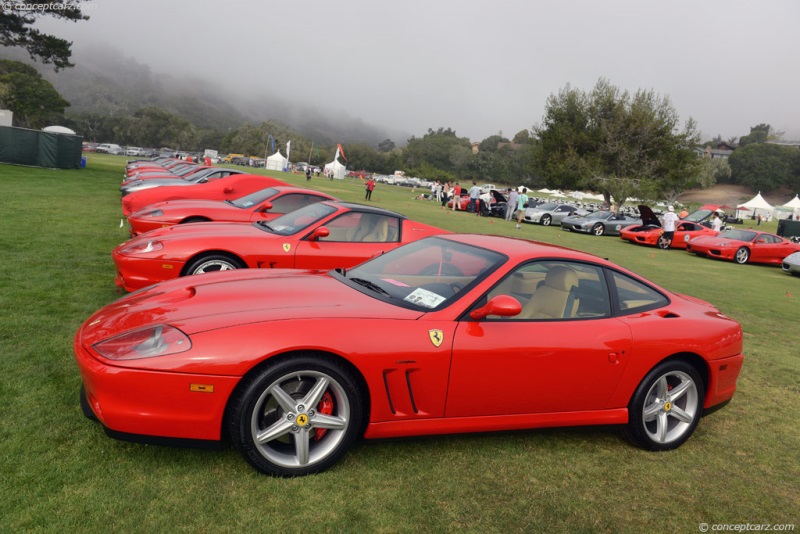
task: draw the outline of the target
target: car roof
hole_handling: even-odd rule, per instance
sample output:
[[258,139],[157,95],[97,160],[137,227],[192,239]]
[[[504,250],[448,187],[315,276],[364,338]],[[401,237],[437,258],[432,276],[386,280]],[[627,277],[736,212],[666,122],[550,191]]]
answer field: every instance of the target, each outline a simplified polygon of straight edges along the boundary
[[397,212],[369,205],[365,205],[356,203],[340,201],[334,201],[325,201],[323,202],[328,204],[342,206],[348,209],[362,212],[379,214],[396,217],[403,219],[407,219],[408,217]]
[[591,262],[609,266],[617,267],[616,265],[598,256],[564,247],[521,238],[481,234],[443,234],[435,237],[450,240],[491,250],[507,255],[510,259],[515,260],[545,258],[557,258]]

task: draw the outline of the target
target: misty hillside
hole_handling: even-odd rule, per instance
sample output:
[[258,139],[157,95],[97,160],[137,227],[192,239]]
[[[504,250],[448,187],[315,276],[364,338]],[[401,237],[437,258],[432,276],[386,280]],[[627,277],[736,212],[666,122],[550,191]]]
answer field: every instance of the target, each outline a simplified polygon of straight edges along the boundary
[[76,66],[57,73],[50,66],[32,62],[24,51],[6,48],[2,50],[2,57],[32,64],[51,83],[70,104],[66,114],[130,115],[145,106],[156,106],[180,116],[200,128],[227,131],[235,129],[245,122],[258,123],[268,120],[276,120],[286,124],[295,131],[322,145],[359,142],[375,145],[388,137],[401,146],[411,134],[394,133],[394,137],[384,129],[369,125],[353,117],[327,115],[321,111],[305,107],[291,106],[277,97],[264,97],[257,100],[235,96],[236,75],[225,70],[210,68],[207,78],[203,80],[182,78],[171,74],[154,72],[146,65],[110,47],[80,47],[76,45],[73,49],[72,61]]

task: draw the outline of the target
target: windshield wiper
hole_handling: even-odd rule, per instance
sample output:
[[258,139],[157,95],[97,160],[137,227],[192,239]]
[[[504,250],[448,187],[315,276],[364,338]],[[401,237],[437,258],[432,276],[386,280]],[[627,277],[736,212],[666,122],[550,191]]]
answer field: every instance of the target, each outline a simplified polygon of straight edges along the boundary
[[390,294],[378,285],[368,280],[361,278],[348,278],[358,284],[373,290],[373,291],[384,294],[388,295]]
[[263,221],[257,221],[256,224],[257,224],[273,233],[275,232],[274,230],[267,222]]

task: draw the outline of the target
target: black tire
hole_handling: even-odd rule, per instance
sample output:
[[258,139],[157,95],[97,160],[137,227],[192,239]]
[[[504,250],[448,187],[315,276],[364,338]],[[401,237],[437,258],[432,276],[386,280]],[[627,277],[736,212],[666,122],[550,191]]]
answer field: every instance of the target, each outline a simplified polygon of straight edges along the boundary
[[657,451],[671,450],[683,444],[693,433],[702,415],[704,398],[704,385],[698,372],[692,365],[680,360],[672,360],[663,362],[650,371],[637,388],[628,406],[629,420],[626,431],[629,440],[638,446],[648,450]]
[[[346,453],[362,431],[365,406],[362,394],[350,372],[338,362],[324,355],[304,354],[272,363],[253,375],[242,380],[230,400],[226,419],[229,433],[236,448],[255,469],[268,475],[284,477],[302,476],[323,471],[333,465]],[[268,431],[272,435],[259,444],[255,437]]]
[[541,224],[544,226],[550,226],[552,222],[552,217],[549,215],[544,215],[541,219]]
[[596,236],[600,236],[604,235],[605,231],[605,226],[601,223],[596,223],[592,228],[591,230],[592,234]]
[[663,236],[659,236],[657,243],[658,248],[663,250],[667,250],[671,248],[671,241]]
[[197,258],[190,263],[185,270],[184,275],[204,274],[203,273],[244,268],[247,267],[241,261],[236,258],[222,254],[207,254]]
[[745,264],[748,262],[750,255],[750,250],[746,247],[740,247],[736,252],[734,256],[734,261],[739,264]]
[[99,421],[97,417],[91,408],[86,394],[85,388],[83,384],[81,384],[79,396],[80,402],[80,407],[83,415],[87,418],[93,421]]
[[179,224],[186,224],[204,222],[211,222],[211,219],[209,219],[205,217],[197,216],[193,216],[195,217],[190,217],[180,222]]

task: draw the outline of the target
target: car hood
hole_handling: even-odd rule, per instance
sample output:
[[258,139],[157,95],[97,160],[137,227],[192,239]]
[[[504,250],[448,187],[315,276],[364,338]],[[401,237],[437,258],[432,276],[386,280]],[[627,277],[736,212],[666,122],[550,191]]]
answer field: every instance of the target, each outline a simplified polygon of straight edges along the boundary
[[189,211],[199,213],[197,210],[216,210],[229,208],[234,209],[239,209],[227,202],[218,200],[186,199],[177,199],[179,200],[164,201],[151,204],[132,214],[132,218],[139,214],[159,209],[166,213],[184,212],[188,213]]
[[661,223],[650,207],[645,205],[639,205],[638,207],[642,224],[657,227],[661,227]]
[[120,191],[125,192],[125,191],[129,192],[162,186],[171,185],[183,186],[190,185],[194,185],[194,183],[182,178],[152,178],[150,179],[133,181],[120,187]]
[[750,242],[735,240],[718,235],[716,236],[701,235],[690,239],[689,243],[696,245],[700,245],[712,247],[725,246],[744,245]]
[[282,236],[256,227],[255,223],[245,222],[204,222],[197,224],[184,224],[155,229],[140,235],[133,239],[151,239],[156,238],[162,241],[167,241],[181,239],[192,239],[197,238],[202,239],[234,237],[239,237],[251,235],[263,238],[295,239],[291,236]]
[[209,330],[217,330],[239,325],[270,321],[286,321],[311,319],[372,318],[378,317],[393,320],[414,320],[421,316],[422,312],[389,304],[356,290],[325,272],[283,269],[267,270],[258,269],[221,272],[190,276],[154,285],[126,296],[104,307],[87,319],[81,329],[81,341],[86,346],[135,329],[161,324],[169,324],[190,335]]

